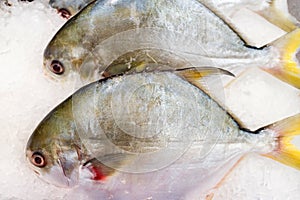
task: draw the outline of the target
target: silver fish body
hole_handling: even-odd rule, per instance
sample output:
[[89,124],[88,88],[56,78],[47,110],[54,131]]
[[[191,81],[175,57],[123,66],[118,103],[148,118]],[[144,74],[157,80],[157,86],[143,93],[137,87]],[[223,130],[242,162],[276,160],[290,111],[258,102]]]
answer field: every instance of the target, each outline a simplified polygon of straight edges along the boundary
[[[78,75],[89,82],[98,78],[100,73],[108,67],[117,72],[127,71],[123,69],[117,69],[113,64],[120,61],[123,56],[129,54],[125,63],[131,68],[131,62],[138,58],[142,51],[154,63],[165,64],[179,58],[189,66],[216,66],[228,69],[239,66],[245,67],[273,65],[277,60],[278,53],[271,48],[255,49],[246,47],[244,42],[238,36],[227,24],[199,2],[195,0],[170,0],[166,1],[162,0],[145,1],[137,0],[106,0],[93,2],[65,24],[49,43],[44,53],[44,65],[53,79],[67,79],[74,75]],[[162,59],[161,54],[171,54],[167,59]],[[53,66],[57,68],[56,62],[62,70],[53,70]]]
[[[62,179],[67,180],[66,185],[73,185],[84,176],[100,181],[98,187],[99,197],[117,199],[193,199],[192,195],[198,197],[207,193],[228,171],[244,154],[249,152],[266,153],[272,151],[275,147],[275,140],[272,132],[265,131],[260,134],[253,134],[240,130],[234,120],[216,103],[203,92],[174,73],[166,72],[153,72],[121,76],[95,82],[81,89],[52,111],[40,124],[32,135],[27,146],[27,156],[29,160],[37,153],[50,163],[41,168],[33,167],[41,177],[54,184],[61,185]],[[54,168],[63,169],[60,177],[55,177],[60,181],[56,182],[45,177],[58,176],[57,174],[51,174]],[[84,172],[89,171],[95,172],[95,167],[97,173],[93,175]]]

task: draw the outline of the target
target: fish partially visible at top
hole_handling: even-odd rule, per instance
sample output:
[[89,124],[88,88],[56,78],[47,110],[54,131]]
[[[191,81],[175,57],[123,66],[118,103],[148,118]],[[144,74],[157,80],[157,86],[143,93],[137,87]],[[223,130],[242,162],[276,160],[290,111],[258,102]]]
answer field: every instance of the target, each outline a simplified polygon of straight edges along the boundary
[[91,182],[97,183],[98,189],[92,191],[98,193],[97,198],[110,199],[187,199],[212,198],[214,190],[222,183],[222,178],[228,175],[246,154],[254,152],[271,158],[300,170],[300,152],[291,142],[293,135],[300,135],[300,114],[264,128],[255,133],[241,130],[231,116],[203,92],[189,82],[195,84],[204,76],[227,74],[224,70],[214,69],[195,69],[191,68],[184,70],[141,73],[130,75],[125,75],[98,81],[83,87],[58,106],[43,119],[29,139],[26,151],[26,155],[32,169],[44,180],[57,186],[70,187],[80,184],[85,185]]
[[[217,66],[227,70],[258,66],[273,72],[295,86],[300,88],[300,83],[297,82],[300,72],[298,64],[293,57],[300,43],[299,37],[300,33],[298,29],[281,41],[281,48],[276,45],[267,46],[261,49],[248,48],[240,38],[226,23],[197,0],[154,0],[150,1],[132,0],[104,0],[93,2],[82,10],[62,27],[49,43],[44,52],[44,66],[47,74],[52,78],[58,80],[72,79],[71,76],[79,76],[86,84],[99,78],[101,73],[114,62],[119,63],[118,59],[126,57],[126,63],[122,63],[109,70],[119,73],[123,73],[132,68],[139,67],[137,71],[143,71],[143,60],[136,57],[147,57],[147,63],[158,63],[164,65],[179,60],[191,66]],[[295,80],[283,77],[287,70]],[[122,66],[126,64],[128,69],[118,69],[117,66]]]
[[86,6],[93,1],[96,1],[94,0],[50,0],[49,2],[50,6],[51,6],[56,9],[60,13],[62,17],[67,18],[69,18],[77,13]]

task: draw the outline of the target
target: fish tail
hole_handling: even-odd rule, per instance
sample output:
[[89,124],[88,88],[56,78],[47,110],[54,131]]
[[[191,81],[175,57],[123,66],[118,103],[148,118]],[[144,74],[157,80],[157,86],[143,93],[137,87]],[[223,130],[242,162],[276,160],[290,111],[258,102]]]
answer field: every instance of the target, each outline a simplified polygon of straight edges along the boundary
[[300,28],[297,28],[274,43],[273,46],[279,50],[280,52],[280,61],[278,66],[272,69],[265,69],[269,72],[277,77],[283,81],[288,83],[297,88],[300,88],[300,66],[296,56],[298,51],[300,47]]
[[275,149],[272,152],[262,155],[268,157],[284,164],[300,170],[300,149],[291,142],[295,138],[293,137],[300,135],[300,114],[295,115],[295,116],[288,118],[268,127],[267,126],[267,130],[270,130],[276,133],[276,140],[277,144]]

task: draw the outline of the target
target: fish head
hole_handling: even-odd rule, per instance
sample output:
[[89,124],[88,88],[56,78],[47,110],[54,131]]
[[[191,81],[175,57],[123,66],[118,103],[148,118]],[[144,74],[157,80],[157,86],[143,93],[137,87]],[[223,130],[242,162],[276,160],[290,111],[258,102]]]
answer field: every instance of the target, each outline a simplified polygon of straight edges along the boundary
[[72,187],[78,184],[80,163],[80,148],[75,144],[74,137],[74,129],[67,115],[63,115],[59,112],[52,112],[40,123],[31,136],[28,141],[26,149],[26,156],[31,169],[43,180],[51,184],[61,187]]
[[73,20],[69,20],[72,22],[66,24],[52,39],[47,46],[44,51],[44,71],[46,75],[55,80],[59,81],[74,80],[80,72],[80,68],[85,59],[86,55],[89,53],[89,49],[85,47],[89,45],[89,42],[83,42],[82,39],[84,36],[84,34],[78,26],[72,24]]

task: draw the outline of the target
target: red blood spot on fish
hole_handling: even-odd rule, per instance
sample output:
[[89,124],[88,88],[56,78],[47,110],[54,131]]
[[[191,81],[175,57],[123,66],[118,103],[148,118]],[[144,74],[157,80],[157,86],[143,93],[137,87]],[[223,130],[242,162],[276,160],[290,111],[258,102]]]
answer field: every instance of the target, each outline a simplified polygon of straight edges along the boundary
[[92,172],[93,176],[93,178],[91,179],[98,181],[103,181],[107,178],[106,177],[100,168],[95,167],[93,166],[89,166],[88,169]]

